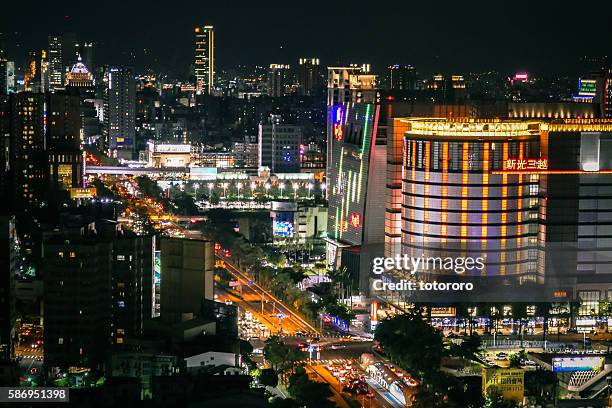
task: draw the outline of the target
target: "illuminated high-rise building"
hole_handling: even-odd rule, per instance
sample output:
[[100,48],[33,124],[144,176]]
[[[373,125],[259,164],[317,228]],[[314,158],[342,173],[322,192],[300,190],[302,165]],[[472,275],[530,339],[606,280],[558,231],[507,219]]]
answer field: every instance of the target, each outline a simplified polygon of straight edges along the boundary
[[259,167],[265,166],[270,168],[272,172],[283,173],[300,172],[300,145],[302,142],[302,127],[292,124],[284,123],[280,115],[270,115],[265,123],[261,123],[259,127],[258,142],[258,163]]
[[328,154],[331,158],[327,163],[327,193],[329,204],[327,232],[327,258],[329,267],[338,270],[346,268],[354,283],[353,287],[363,294],[367,294],[369,275],[372,257],[381,255],[384,245],[384,230],[385,208],[384,204],[386,148],[384,139],[377,138],[377,131],[380,105],[369,103],[348,103],[335,105],[328,108],[328,123],[329,147]]
[[37,205],[44,201],[46,190],[45,184],[47,167],[46,155],[45,118],[45,94],[39,93],[22,92],[10,94],[10,156],[12,183],[14,194],[9,198],[14,198],[14,208],[26,208],[33,205]]
[[81,149],[81,134],[82,122],[79,96],[64,91],[47,94],[46,102],[47,106],[46,136],[47,164],[48,173],[46,177],[51,188],[50,191],[67,190],[73,187],[81,187],[82,181],[83,153]]
[[286,88],[289,84],[290,80],[290,65],[280,64],[270,64],[268,71],[267,82],[267,90],[268,96],[275,97],[279,97],[284,96],[286,92]]
[[10,93],[15,92],[15,66],[13,61],[11,61],[0,59],[0,95],[7,95]]
[[16,311],[15,306],[15,284],[17,252],[16,253],[17,240],[17,236],[15,228],[15,220],[14,216],[8,216],[4,215],[0,217],[0,280],[2,283],[0,286],[0,361],[5,362],[11,361],[14,357],[14,347]]
[[54,90],[63,89],[64,85],[64,73],[65,71],[63,59],[63,43],[62,36],[56,35],[48,37],[49,46],[47,55],[48,63],[48,80],[49,90],[54,91]]
[[328,67],[328,80],[327,84],[328,92],[328,106],[353,102],[360,103],[377,103],[380,98],[377,76],[370,72],[371,68],[369,64],[360,65],[352,64],[346,67]]
[[9,61],[6,56],[3,49],[0,47],[0,95],[7,95],[10,93],[15,92],[15,66],[13,61]]
[[318,58],[299,58],[298,75],[299,91],[301,95],[308,95],[306,96],[314,95],[320,92],[322,86],[321,81],[320,63]]
[[[485,294],[490,302],[506,300],[510,294],[517,301],[563,301],[579,299],[598,309],[597,303],[612,293],[611,254],[606,243],[606,233],[610,227],[605,219],[612,208],[601,193],[612,186],[610,162],[612,155],[612,121],[604,119],[571,119],[584,113],[582,109],[566,113],[565,106],[550,104],[544,107],[526,103],[526,111],[532,116],[521,119],[489,119],[463,118],[432,119],[401,117],[388,119],[387,142],[389,160],[387,166],[387,218],[385,222],[385,257],[405,256],[416,258],[482,258],[485,268],[466,272],[460,276],[438,267],[418,272],[418,279],[431,280],[460,279],[477,283],[479,291],[470,293],[472,301]],[[394,303],[401,305],[414,299],[415,293],[376,291],[376,296],[395,297]],[[392,283],[411,278],[410,273],[393,271],[385,275]],[[520,104],[511,104],[511,116],[521,110]],[[427,301],[441,301],[429,291]],[[449,292],[444,292],[445,301],[451,301]],[[556,118],[562,113],[570,118]]]
[[407,65],[395,64],[388,67],[389,73],[389,88],[392,90],[407,91],[416,89],[417,74],[415,68],[411,65]]
[[134,73],[131,67],[119,66],[107,67],[105,78],[104,109],[104,142],[111,155],[131,159],[134,151],[135,129],[136,90]]
[[200,26],[195,28],[195,66],[196,90],[198,94],[211,94],[214,86],[215,70],[215,51],[214,26]]

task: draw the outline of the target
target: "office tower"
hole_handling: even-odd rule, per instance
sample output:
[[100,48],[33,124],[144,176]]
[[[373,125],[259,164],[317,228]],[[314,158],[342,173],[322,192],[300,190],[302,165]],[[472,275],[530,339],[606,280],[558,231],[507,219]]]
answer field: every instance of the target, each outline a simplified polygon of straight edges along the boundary
[[70,94],[64,91],[47,94],[47,112],[46,141],[48,177],[50,191],[68,190],[72,187],[80,187],[82,183],[83,153],[81,149],[81,131],[82,123],[79,96]]
[[347,67],[328,67],[328,106],[352,102],[363,103],[378,103],[380,96],[377,87],[377,76],[370,73],[370,68],[369,64],[360,65],[352,64]]
[[45,308],[44,340],[45,346],[45,363],[50,367],[61,366],[94,367],[106,359],[110,344],[112,305],[112,243],[96,239],[95,226],[77,224],[64,233],[52,234],[43,238],[43,264],[42,268],[44,283],[43,299]]
[[75,217],[62,220],[58,229],[43,236],[43,261],[42,268],[44,283],[45,324],[44,328],[45,346],[45,362],[50,366],[67,366],[94,367],[107,359],[111,345],[121,346],[141,335],[144,321],[151,317],[154,238],[150,236],[139,236],[121,229],[120,224],[113,221],[103,220],[92,222]]
[[322,88],[319,60],[318,58],[300,58],[298,68],[298,79],[300,95],[305,95],[309,96],[318,94]]
[[15,65],[13,61],[8,61],[2,50],[0,50],[0,96],[15,92]]
[[14,356],[14,348],[13,339],[15,335],[15,295],[16,251],[15,252],[17,238],[15,230],[15,221],[14,216],[5,216],[0,216],[0,277],[1,281],[0,288],[0,359],[3,361],[10,361]]
[[214,249],[212,243],[208,241],[171,238],[161,238],[160,245],[161,269],[162,273],[161,282],[161,319],[166,325],[192,319],[201,315],[202,307],[205,300],[213,301],[214,297],[213,288]]
[[259,167],[265,166],[270,168],[271,171],[277,173],[288,173],[300,171],[300,145],[302,142],[302,129],[300,126],[284,123],[281,115],[270,115],[265,123],[261,123],[259,127],[258,145],[259,151],[258,155]]
[[390,90],[397,90],[401,91],[414,90],[416,89],[417,74],[415,68],[410,65],[405,65],[395,64],[388,67],[389,73],[389,84]]
[[66,75],[66,89],[77,92],[82,95],[91,94],[95,92],[94,86],[95,82],[94,78],[87,66],[83,63],[80,55],[79,54],[77,61]]
[[155,248],[155,236],[128,236],[124,233],[117,234],[113,241],[112,276],[112,329],[111,340],[113,344],[120,345],[131,339],[135,338],[142,334],[144,324],[147,320],[152,318],[153,303],[152,299],[153,293],[152,283],[153,277],[153,264]]
[[114,157],[131,159],[133,154],[135,135],[135,79],[133,69],[129,67],[108,67],[105,78],[106,83],[104,97],[104,141],[109,152]]
[[64,71],[63,51],[62,36],[49,36],[48,39],[49,44],[47,56],[48,56],[48,80],[49,90],[53,91],[55,90],[62,89],[64,85]]
[[275,97],[280,97],[285,95],[286,91],[286,86],[288,86],[290,81],[290,66],[282,64],[270,64],[268,72],[267,81],[267,92],[268,96]]
[[211,94],[214,88],[215,68],[215,52],[214,48],[215,44],[214,31],[214,26],[200,26],[195,28],[195,64],[196,90],[198,94]]
[[48,55],[46,50],[42,50],[40,54],[39,66],[40,68],[40,92],[49,92],[49,73],[48,75],[49,66]]
[[27,207],[38,204],[44,201],[46,190],[45,176],[47,170],[45,128],[45,95],[41,93],[20,92],[10,95],[10,114],[9,125],[10,133],[9,152],[11,164],[11,181],[15,192],[9,197],[15,200],[15,208],[22,210]]
[[29,52],[26,60],[26,64],[24,72],[24,79],[23,83],[24,85],[24,90],[27,92],[34,92],[38,93],[44,91],[43,86],[45,82],[42,76],[41,62],[42,62],[41,54],[34,52]]
[[329,203],[327,231],[327,257],[329,266],[338,270],[346,267],[360,293],[367,294],[372,257],[381,255],[384,245],[385,204],[384,206],[386,148],[384,141],[377,138],[377,130],[379,115],[379,106],[375,104],[348,103],[329,107],[328,116],[329,154],[331,158],[327,163],[327,191]]

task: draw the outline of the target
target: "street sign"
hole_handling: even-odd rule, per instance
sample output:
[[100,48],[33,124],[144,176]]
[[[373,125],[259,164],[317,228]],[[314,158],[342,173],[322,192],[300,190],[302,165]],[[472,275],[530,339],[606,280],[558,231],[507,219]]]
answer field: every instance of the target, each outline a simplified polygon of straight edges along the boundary
[[279,319],[283,319],[285,317],[284,314],[279,312],[277,315],[278,320]]

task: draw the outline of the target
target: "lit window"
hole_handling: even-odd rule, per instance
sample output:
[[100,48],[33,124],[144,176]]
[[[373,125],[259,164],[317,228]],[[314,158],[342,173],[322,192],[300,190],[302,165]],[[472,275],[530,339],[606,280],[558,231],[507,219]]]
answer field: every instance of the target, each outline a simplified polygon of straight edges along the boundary
[[74,252],[70,252],[69,256],[71,257],[69,258],[74,258],[76,257],[76,253]]
[[58,252],[58,257],[63,258],[64,257],[64,253],[62,252]]
[[125,256],[123,255],[117,255],[117,260],[121,261],[125,260]]

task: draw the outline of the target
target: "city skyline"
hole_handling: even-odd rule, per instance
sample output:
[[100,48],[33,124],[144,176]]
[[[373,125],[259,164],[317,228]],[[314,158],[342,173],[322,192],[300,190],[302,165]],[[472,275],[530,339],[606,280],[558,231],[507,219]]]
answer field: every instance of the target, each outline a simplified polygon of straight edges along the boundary
[[[168,72],[179,77],[186,76],[193,59],[193,28],[202,25],[214,25],[217,32],[216,44],[218,65],[223,71],[241,65],[251,66],[278,63],[297,65],[298,58],[308,56],[320,58],[323,66],[352,63],[371,63],[376,71],[382,71],[389,63],[413,64],[421,72],[484,72],[490,70],[509,72],[523,70],[539,73],[572,74],[584,69],[580,59],[607,56],[612,51],[606,39],[604,13],[591,15],[588,30],[575,30],[577,17],[563,10],[531,5],[523,14],[518,9],[513,17],[502,17],[503,7],[477,7],[455,10],[452,15],[399,7],[392,12],[376,11],[372,13],[348,11],[342,21],[323,23],[333,17],[312,9],[288,8],[204,8],[193,5],[173,12],[170,16],[161,9],[139,10],[128,6],[121,15],[114,15],[108,11],[101,11],[102,18],[108,18],[111,24],[95,25],[88,9],[80,7],[59,10],[42,5],[24,19],[9,10],[2,18],[3,39],[10,57],[18,62],[25,59],[27,52],[45,48],[47,35],[51,33],[76,32],[81,40],[97,42],[97,59],[112,64],[130,64],[139,69],[151,68]],[[349,35],[339,36],[337,24],[353,27]]]

